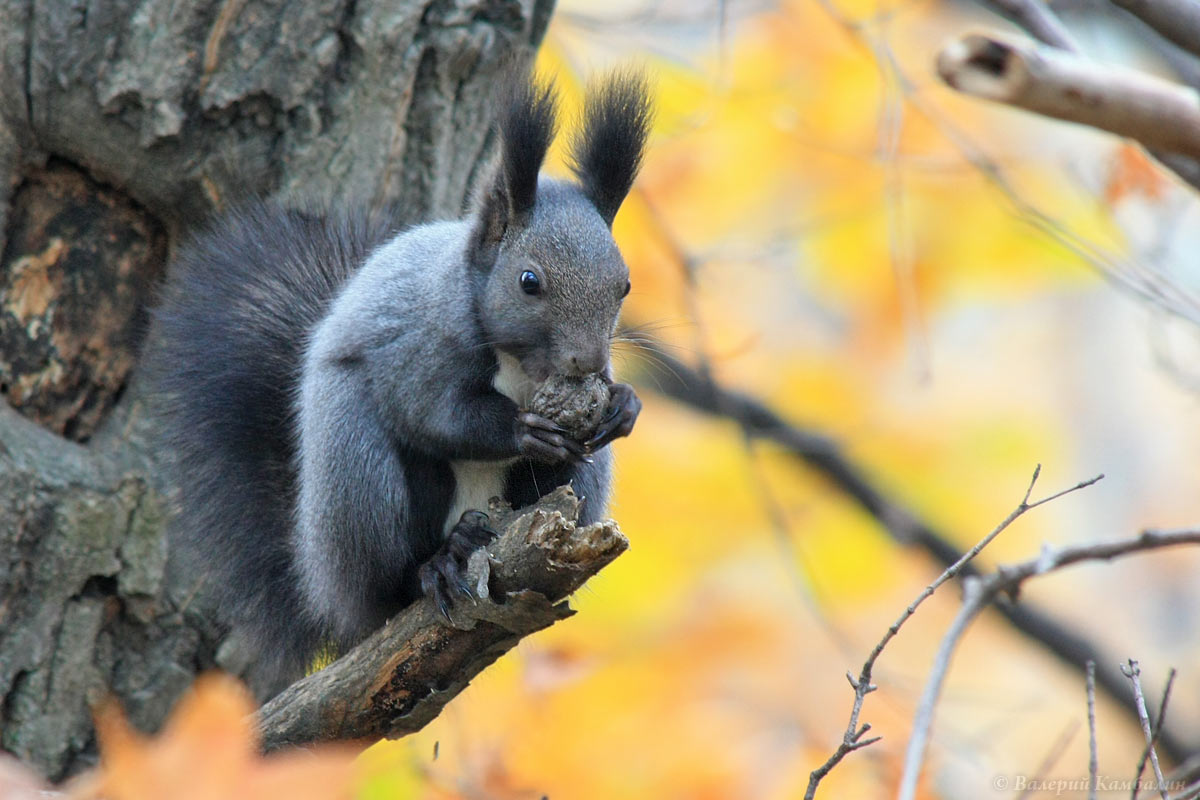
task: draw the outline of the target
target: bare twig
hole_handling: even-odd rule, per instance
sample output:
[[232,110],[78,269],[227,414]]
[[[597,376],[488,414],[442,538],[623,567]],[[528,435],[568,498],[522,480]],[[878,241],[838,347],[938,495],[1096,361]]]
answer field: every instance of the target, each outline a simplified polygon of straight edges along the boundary
[[[1016,217],[1074,254],[1117,288],[1171,315],[1200,326],[1200,302],[1193,293],[1166,274],[1134,258],[1115,253],[1082,236],[1039,207],[1020,192],[1000,167],[948,117],[919,94],[909,95],[909,102],[950,140],[966,160],[974,166],[1008,202]],[[1179,175],[1200,190],[1200,168],[1195,161],[1182,156],[1171,156],[1172,167],[1191,165],[1187,174]]]
[[[954,121],[920,94],[909,94],[909,102],[954,145],[965,159],[980,172],[1010,205],[1016,217],[1074,254],[1117,288],[1176,317],[1200,326],[1200,303],[1193,293],[1166,274],[1134,258],[1116,253],[1079,234],[1045,211],[1019,191],[997,162],[988,156]],[[1171,156],[1172,166],[1190,164],[1188,172],[1179,175],[1200,190],[1200,168],[1195,161],[1182,156]]]
[[[899,797],[903,800],[913,800],[930,734],[935,710],[953,653],[970,623],[1001,594],[1013,594],[1025,580],[1076,563],[1097,560],[1108,560],[1129,554],[1188,544],[1200,544],[1200,530],[1175,531],[1147,531],[1136,537],[1117,541],[1056,549],[1047,548],[1039,557],[1013,566],[998,568],[993,574],[964,581],[964,597],[962,606],[941,642],[915,714],[913,729],[907,750]],[[1139,717],[1146,717],[1143,699],[1138,705]],[[1152,737],[1145,722],[1147,741]],[[1152,766],[1157,764],[1156,756],[1151,755]]]
[[[1154,747],[1154,738],[1142,688],[1140,680],[1140,667],[1138,661],[1129,658],[1126,665],[1122,665],[1121,671],[1131,682],[1133,687],[1135,700],[1152,767],[1156,778],[1156,785],[1162,800],[1169,800],[1166,784]],[[1137,792],[1136,782],[1133,791],[1135,799]]]
[[1154,748],[1164,724],[1167,707],[1177,672],[1173,666],[1169,671],[1156,718],[1157,722],[1153,726],[1153,734],[1143,751],[1137,766],[1131,800],[1137,800],[1138,790],[1142,775],[1143,775],[1147,760],[1154,752]]
[[1188,785],[1179,793],[1174,796],[1171,800],[1197,800],[1200,796],[1200,781]]
[[[927,94],[914,90],[914,84],[901,67],[883,37],[870,26],[849,17],[831,0],[816,0],[817,4],[860,46],[878,60],[884,60],[902,91],[909,106],[933,125],[960,153],[1008,202],[1017,218],[1073,253],[1118,288],[1170,314],[1200,326],[1200,299],[1168,275],[1134,258],[1113,252],[1075,231],[1020,192],[998,163],[990,157],[955,122],[929,101]],[[1200,162],[1179,154],[1153,152],[1153,156],[1195,189],[1200,190]],[[1115,691],[1122,682],[1115,669],[1101,670],[1101,684],[1108,691]],[[986,6],[1004,13],[1003,8],[987,0],[979,0]],[[1022,24],[1020,17],[1012,17],[1017,24]]]
[[[930,122],[1006,199],[1018,218],[1076,255],[1117,287],[1175,316],[1200,326],[1200,301],[1171,277],[1132,258],[1112,252],[1076,232],[1021,194],[996,161],[988,156],[963,130],[929,101],[925,93],[915,91],[913,82],[897,62],[886,42],[871,26],[850,18],[840,10],[832,0],[816,0],[817,4],[857,43],[877,59],[883,59],[904,93],[906,102],[921,116]],[[1152,155],[1194,189],[1200,190],[1200,161],[1178,154],[1155,151]],[[979,0],[985,6],[1006,15],[1004,5],[987,0]],[[1108,691],[1114,670],[1104,669],[1101,682]],[[1024,24],[1021,15],[1008,15],[1018,24]]]
[[1114,4],[1132,13],[1167,40],[1193,54],[1200,55],[1200,5],[1192,0],[1111,0]]
[[1047,3],[1036,0],[981,0],[982,5],[995,11],[1021,28],[1045,44],[1071,52],[1079,52],[1080,48],[1072,35]]
[[[858,44],[875,58],[884,60],[901,88],[909,106],[933,125],[960,153],[1008,202],[1017,218],[1073,253],[1118,288],[1170,314],[1200,326],[1200,299],[1166,274],[1142,263],[1137,259],[1113,252],[1073,230],[1020,192],[998,163],[990,157],[949,117],[928,100],[927,94],[914,90],[914,84],[901,67],[886,42],[870,26],[846,16],[832,0],[816,0],[817,4]],[[1194,188],[1200,190],[1200,162],[1178,154],[1155,152],[1154,156]],[[1122,681],[1116,670],[1104,668],[1101,672],[1101,685],[1113,692]],[[985,5],[995,8],[988,0],[981,0]]]
[[[1182,761],[1166,775],[1168,779],[1173,785],[1196,783],[1197,776],[1200,775],[1200,753],[1194,753]],[[1163,728],[1160,722],[1159,729]]]
[[1095,662],[1090,660],[1087,663],[1086,682],[1087,714],[1089,731],[1088,794],[1088,800],[1096,800],[1098,787],[1098,754],[1095,703]]
[[1032,503],[1029,498],[1040,474],[1041,465],[1037,465],[1022,500],[1016,508],[989,533],[945,570],[919,594],[892,624],[872,650],[856,679],[847,672],[847,678],[855,693],[849,720],[841,743],[829,759],[811,773],[804,800],[811,800],[820,781],[850,752],[878,741],[880,737],[863,740],[862,736],[871,728],[869,724],[859,725],[859,717],[865,696],[877,688],[871,683],[873,667],[885,647],[897,634],[901,626],[914,614],[918,607],[942,585],[957,576],[989,543],[1027,511],[1070,493],[1091,485],[1102,479],[1101,475]]
[[[1081,49],[1069,33],[1049,3],[1036,0],[979,0],[982,4],[1013,22],[1039,41],[1072,53],[1081,53]],[[1159,16],[1162,23],[1169,25],[1176,21],[1182,26],[1194,21],[1197,16],[1194,3],[1188,0],[1110,0],[1120,6],[1140,6],[1150,16]],[[1200,69],[1191,53],[1164,42],[1156,41],[1152,44],[1185,84],[1193,87],[1200,86]],[[1182,154],[1163,150],[1151,150],[1151,155],[1193,188],[1200,190],[1200,161]],[[1195,48],[1200,38],[1192,38],[1190,48]],[[1193,18],[1186,21],[1177,18],[1184,16]],[[1155,32],[1152,27],[1147,33]],[[1143,22],[1148,22],[1143,15]]]
[[[978,0],[984,5],[1009,19],[1035,38],[1047,44],[1072,53],[1082,52],[1049,4],[1035,0]],[[1190,53],[1163,42],[1156,40],[1157,49],[1184,82],[1190,86],[1200,86],[1200,67]],[[1163,150],[1152,150],[1151,155],[1194,189],[1200,190],[1200,161],[1182,154]],[[1111,0],[1119,5],[1135,4],[1152,9],[1150,13],[1154,13],[1158,6],[1192,6],[1191,0],[1171,0],[1165,3],[1153,0]],[[1180,8],[1178,12],[1163,12],[1167,18],[1176,13],[1188,13],[1194,16],[1196,12],[1190,8]],[[1051,34],[1046,36],[1046,19],[1049,23]],[[1015,5],[1020,13],[1013,13],[1009,8]],[[1191,42],[1194,48],[1200,38],[1193,38]],[[1054,36],[1055,29],[1062,31],[1062,36]]]
[[982,32],[963,35],[945,44],[937,57],[937,73],[949,86],[965,93],[1063,120],[1090,126],[1135,139],[1151,149],[1200,157],[1200,98],[1195,89],[1142,72],[1097,62],[1069,52],[996,32]]
[[493,523],[501,533],[488,547],[472,556],[468,572],[469,582],[485,599],[455,608],[453,626],[441,618],[431,602],[423,600],[408,606],[376,633],[330,665],[292,685],[261,708],[258,723],[264,750],[326,740],[372,740],[409,734],[425,725],[484,668],[526,636],[574,613],[562,600],[626,549],[628,542],[611,521],[585,527],[575,525],[580,501],[564,486],[518,513],[493,507]]
[[856,680],[854,676],[847,671],[846,677],[854,692],[854,700],[849,723],[842,741],[832,755],[821,765],[811,772],[803,800],[812,800],[820,781],[849,753],[867,746],[881,740],[882,736],[875,736],[863,739],[864,735],[871,730],[871,725],[864,722],[860,727],[857,720],[866,695],[878,688],[868,681]]
[[[1168,275],[1139,261],[1111,251],[1079,234],[1021,193],[997,162],[986,153],[972,138],[931,102],[924,92],[914,91],[912,80],[900,66],[892,50],[866,26],[846,17],[832,0],[816,0],[817,4],[855,41],[876,59],[886,59],[889,70],[895,73],[896,82],[904,92],[906,102],[934,127],[1008,202],[1019,219],[1074,254],[1116,287],[1179,318],[1200,326],[1200,300]],[[1195,188],[1200,191],[1200,163],[1183,156],[1169,155],[1158,158]],[[1100,684],[1115,691],[1122,681],[1115,669],[1103,669]]]
[[[1069,13],[1076,19],[1104,18],[1106,27],[1110,25],[1119,28],[1122,40],[1126,39],[1139,50],[1154,53],[1181,82],[1200,88],[1200,56],[1191,52],[1200,38],[1191,38],[1189,46],[1183,47],[1168,40],[1146,21],[1145,15],[1126,9],[1127,4],[1140,3],[1140,0],[1048,0],[1047,5],[1057,14]],[[1150,0],[1144,4],[1145,13],[1155,13],[1169,5],[1176,5],[1163,0]],[[1191,0],[1182,0],[1181,5],[1192,5]]]

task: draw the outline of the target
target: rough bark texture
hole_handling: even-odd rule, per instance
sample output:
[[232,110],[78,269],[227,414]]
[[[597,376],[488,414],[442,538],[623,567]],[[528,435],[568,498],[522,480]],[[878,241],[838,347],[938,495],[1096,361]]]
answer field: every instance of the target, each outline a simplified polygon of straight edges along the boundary
[[455,607],[452,622],[445,621],[428,599],[410,606],[364,642],[326,668],[292,685],[261,708],[259,726],[264,749],[329,740],[374,740],[405,735],[423,727],[480,672],[523,638],[573,613],[563,599],[628,548],[628,542],[611,521],[576,528],[580,503],[569,488],[562,487],[520,513],[492,507],[492,521],[501,534],[488,548],[472,555],[467,578],[483,599]]
[[214,665],[222,635],[209,624],[203,588],[170,567],[163,533],[170,502],[159,477],[137,381],[136,361],[147,301],[171,248],[210,213],[251,194],[318,204],[349,199],[398,204],[413,221],[457,213],[491,144],[489,101],[497,74],[508,58],[528,59],[548,20],[553,0],[196,0],[81,0],[73,2],[0,1],[0,388],[7,402],[0,405],[0,746],[55,780],[90,763],[94,748],[88,704],[111,690],[140,727],[153,730],[196,671]]

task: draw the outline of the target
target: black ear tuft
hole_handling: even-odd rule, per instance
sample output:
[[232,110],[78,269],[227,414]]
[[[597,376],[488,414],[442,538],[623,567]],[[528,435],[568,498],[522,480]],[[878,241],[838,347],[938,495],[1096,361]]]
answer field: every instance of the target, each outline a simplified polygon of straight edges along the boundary
[[651,120],[651,109],[646,76],[638,71],[627,70],[614,73],[602,82],[589,86],[585,100],[583,123],[572,144],[572,168],[582,185],[584,191],[610,227],[619,208],[631,188],[642,162],[644,148]]
[[501,142],[500,163],[489,183],[485,186],[478,208],[478,215],[469,241],[468,256],[480,268],[490,268],[495,259],[502,238],[510,226],[522,224],[532,209],[536,198],[538,175],[555,130],[557,98],[552,83],[539,84],[529,70],[511,70],[502,82],[507,88],[502,91],[497,127]]
[[552,83],[540,83],[529,73],[518,73],[513,76],[498,122],[502,143],[502,161],[510,212],[518,218],[532,210],[535,201],[538,175],[555,131],[557,112],[557,96]]

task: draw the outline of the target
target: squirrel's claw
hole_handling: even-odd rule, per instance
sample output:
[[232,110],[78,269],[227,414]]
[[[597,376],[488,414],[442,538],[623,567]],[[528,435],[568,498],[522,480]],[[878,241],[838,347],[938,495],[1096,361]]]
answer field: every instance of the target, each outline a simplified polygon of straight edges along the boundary
[[473,600],[478,599],[465,574],[469,557],[475,550],[488,544],[498,533],[490,527],[490,519],[484,512],[472,510],[465,513],[451,530],[441,548],[418,569],[418,577],[422,592],[433,600],[438,610],[447,622],[452,622],[451,611],[455,603],[455,594]]
[[566,429],[555,423],[551,420],[535,413],[527,411],[524,411],[519,414],[518,419],[519,424],[529,428],[545,431],[561,435],[565,435],[568,433]]
[[583,446],[589,451],[595,450],[608,444],[615,439],[629,435],[643,406],[630,384],[614,383],[610,386],[610,401],[609,406],[596,431],[590,439]]

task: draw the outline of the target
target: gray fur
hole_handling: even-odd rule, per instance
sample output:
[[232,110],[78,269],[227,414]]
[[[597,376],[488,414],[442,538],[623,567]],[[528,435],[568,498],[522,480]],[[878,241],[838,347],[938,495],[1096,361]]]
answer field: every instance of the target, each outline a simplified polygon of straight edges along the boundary
[[[601,443],[591,462],[564,458],[549,464],[532,460],[518,414],[539,382],[556,373],[610,372],[608,351],[629,276],[605,219],[581,185],[544,178],[514,181],[521,169],[536,169],[553,120],[548,90],[509,109],[500,134],[531,137],[537,146],[501,148],[520,155],[520,170],[504,162],[474,210],[463,220],[431,223],[397,233],[396,221],[347,212],[327,219],[257,205],[219,225],[185,249],[164,294],[156,335],[156,374],[165,399],[165,429],[179,451],[185,541],[218,583],[230,625],[245,628],[257,642],[276,686],[296,676],[321,643],[351,646],[423,592],[417,569],[436,555],[463,510],[482,507],[495,494],[520,507],[567,482],[585,499],[584,522],[603,517],[611,480],[611,453]],[[532,205],[514,206],[505,186],[536,185]],[[535,297],[520,287],[522,272],[534,271],[542,283]],[[635,408],[618,434],[631,428]]]
[[[470,221],[436,223],[410,230],[377,249],[339,294],[313,335],[305,356],[298,404],[299,482],[295,547],[308,609],[343,642],[354,641],[376,627],[396,608],[395,597],[381,587],[403,585],[411,564],[424,560],[466,508],[485,507],[489,495],[503,496],[508,471],[518,459],[513,420],[523,396],[511,397],[496,389],[500,359],[513,349],[519,378],[526,390],[553,373],[608,371],[610,337],[615,328],[627,272],[606,225],[574,185],[543,179],[527,226],[510,230],[492,267],[484,274],[467,256]],[[434,521],[414,521],[403,450],[436,457],[453,476],[441,516]],[[607,493],[609,458],[605,454],[584,470],[589,512],[602,515]],[[544,293],[534,298],[520,291],[518,277],[526,268],[540,271]],[[365,563],[381,572],[374,581],[364,572]],[[478,286],[478,304],[464,289]]]
[[[502,244],[496,261],[489,271],[481,300],[481,313],[485,334],[490,341],[501,342],[519,358],[524,372],[538,383],[553,374],[583,374],[603,371],[608,363],[608,350],[628,278],[627,269],[609,230],[594,208],[574,184],[543,178],[539,185],[539,199],[527,227],[510,232],[510,239]],[[542,296],[532,297],[521,292],[518,277],[526,268],[535,271],[543,282]]]

